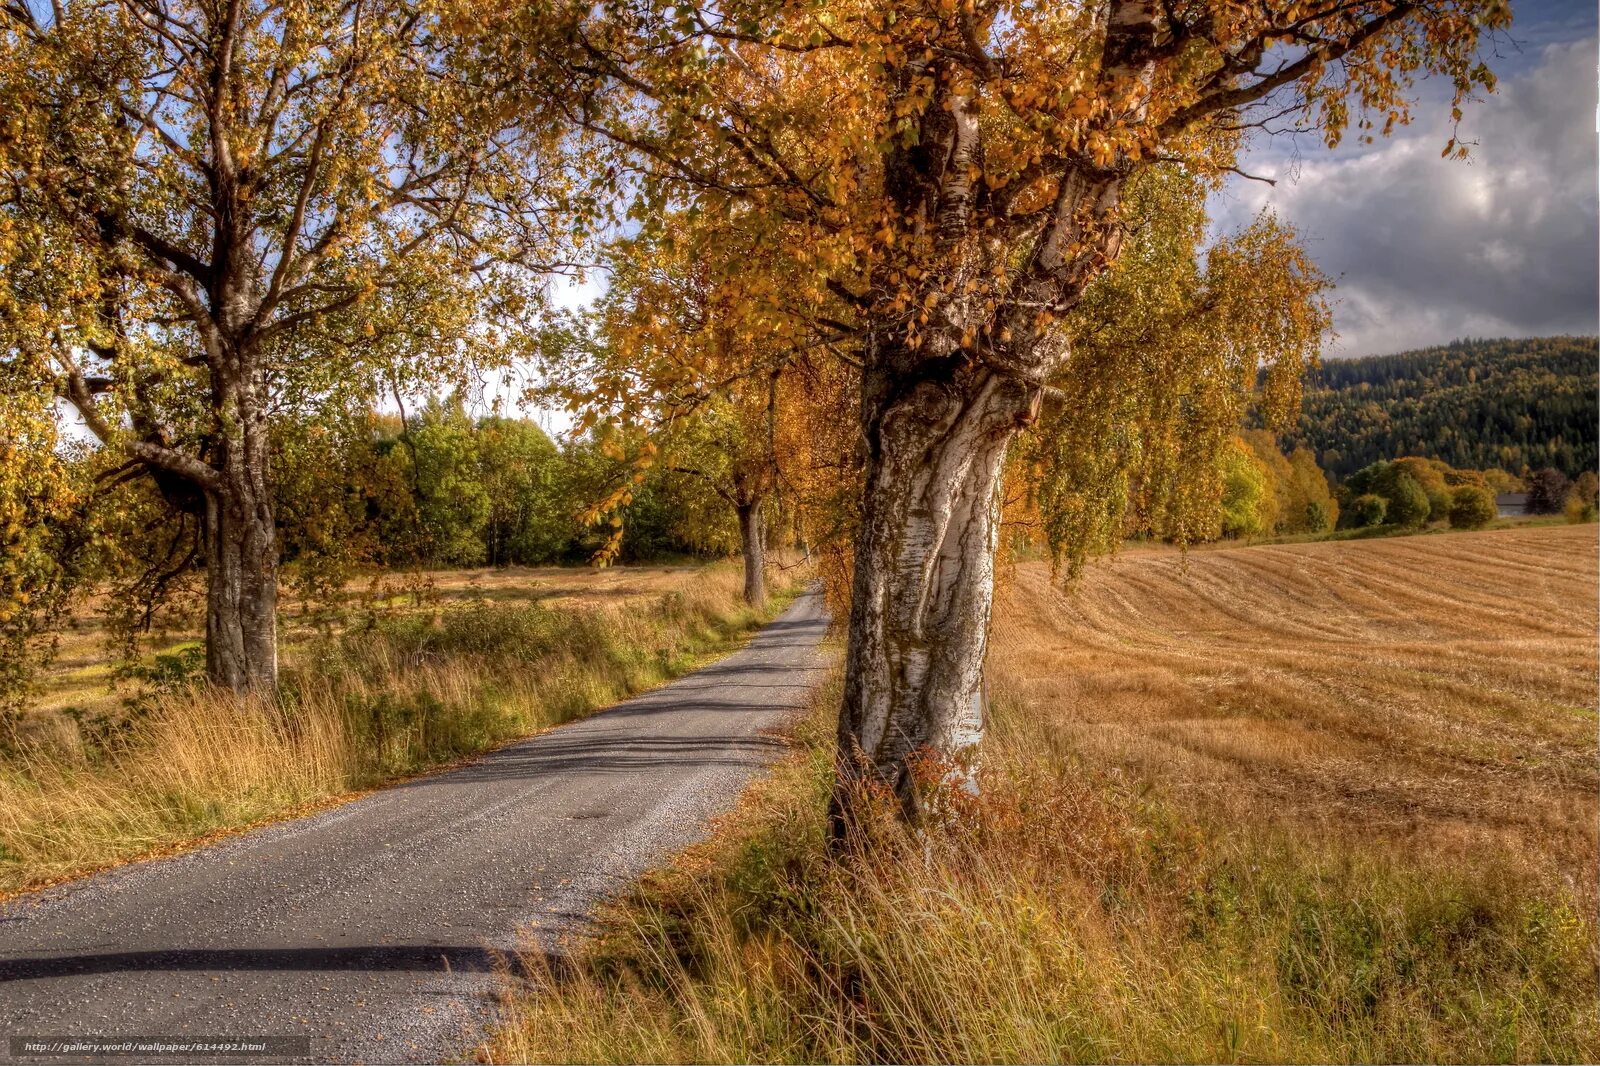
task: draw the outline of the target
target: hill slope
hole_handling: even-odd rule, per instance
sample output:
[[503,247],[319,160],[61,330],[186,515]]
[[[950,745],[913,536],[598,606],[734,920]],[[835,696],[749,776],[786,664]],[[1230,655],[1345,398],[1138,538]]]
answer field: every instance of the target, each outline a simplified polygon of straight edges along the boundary
[[1519,474],[1523,468],[1557,467],[1572,477],[1597,463],[1597,342],[1595,337],[1550,337],[1516,340],[1466,340],[1439,347],[1393,355],[1327,362],[1306,388],[1298,438],[1315,451],[1323,468],[1340,480],[1371,462],[1409,455],[1437,458],[1460,468],[1498,467]]

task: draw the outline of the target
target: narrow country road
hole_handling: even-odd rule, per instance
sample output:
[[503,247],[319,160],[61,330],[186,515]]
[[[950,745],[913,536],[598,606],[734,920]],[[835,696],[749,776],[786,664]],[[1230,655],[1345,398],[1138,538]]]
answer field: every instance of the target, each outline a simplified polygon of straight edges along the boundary
[[311,817],[259,830],[179,857],[137,864],[0,904],[0,1059],[64,1062],[68,1058],[30,1054],[17,1040],[101,1037],[121,1040],[274,1041],[266,1058],[380,1062],[451,1060],[466,1055],[493,1019],[494,966],[519,945],[549,950],[603,898],[703,834],[708,817],[726,807],[744,782],[782,747],[772,733],[803,706],[825,663],[819,645],[826,624],[819,595],[805,595],[745,648],[701,671],[584,720],[501,749],[463,767],[397,785]]

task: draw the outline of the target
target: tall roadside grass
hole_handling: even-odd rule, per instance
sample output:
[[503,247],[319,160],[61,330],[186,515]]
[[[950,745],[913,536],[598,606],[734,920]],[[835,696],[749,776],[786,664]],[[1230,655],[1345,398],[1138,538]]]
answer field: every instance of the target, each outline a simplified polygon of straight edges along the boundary
[[135,714],[97,732],[60,720],[57,729],[0,753],[0,896],[276,816],[455,760],[591,711],[690,670],[705,654],[727,650],[775,613],[789,590],[764,611],[752,611],[739,601],[740,577],[729,565],[702,570],[646,606],[637,603],[553,609],[539,605],[478,602],[429,612],[378,614],[300,653],[288,664],[277,700],[230,698],[196,685],[177,685],[143,701]]
[[1570,886],[1491,854],[1471,864],[1331,832],[1312,839],[1274,823],[1242,824],[1176,805],[1129,774],[1094,769],[1046,736],[1049,726],[1013,703],[999,702],[980,795],[947,824],[912,833],[887,816],[868,821],[868,847],[834,856],[824,848],[824,810],[832,773],[828,720],[839,696],[835,685],[800,732],[799,752],[750,792],[715,837],[608,912],[594,939],[574,946],[575,960],[534,987],[507,990],[505,1027],[479,1054],[490,1062],[1597,1061],[1595,920]]

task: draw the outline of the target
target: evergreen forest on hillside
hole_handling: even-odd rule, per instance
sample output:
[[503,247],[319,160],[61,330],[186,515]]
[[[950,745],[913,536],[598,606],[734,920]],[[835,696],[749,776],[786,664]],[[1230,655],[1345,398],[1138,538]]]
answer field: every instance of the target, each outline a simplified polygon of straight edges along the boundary
[[1574,478],[1597,464],[1597,338],[1561,336],[1529,339],[1461,340],[1444,346],[1386,356],[1327,361],[1306,385],[1298,441],[1313,449],[1322,468],[1340,480],[1374,462],[1401,456],[1434,457],[1458,468],[1520,470],[1553,467]]

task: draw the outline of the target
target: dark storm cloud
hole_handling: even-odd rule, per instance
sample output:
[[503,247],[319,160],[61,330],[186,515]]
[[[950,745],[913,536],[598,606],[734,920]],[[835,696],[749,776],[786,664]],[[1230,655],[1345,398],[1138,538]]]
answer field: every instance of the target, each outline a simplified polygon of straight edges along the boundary
[[1447,103],[1428,98],[1417,110],[1417,122],[1390,140],[1359,150],[1303,152],[1293,165],[1281,145],[1265,144],[1247,163],[1256,172],[1286,175],[1276,189],[1240,181],[1216,205],[1221,226],[1239,226],[1266,204],[1301,231],[1319,265],[1337,281],[1333,356],[1395,351],[1465,337],[1597,331],[1597,230],[1596,43],[1592,33],[1582,41],[1547,46],[1522,61],[1496,94],[1470,106],[1459,133],[1476,144],[1466,163],[1439,158],[1450,131]]

